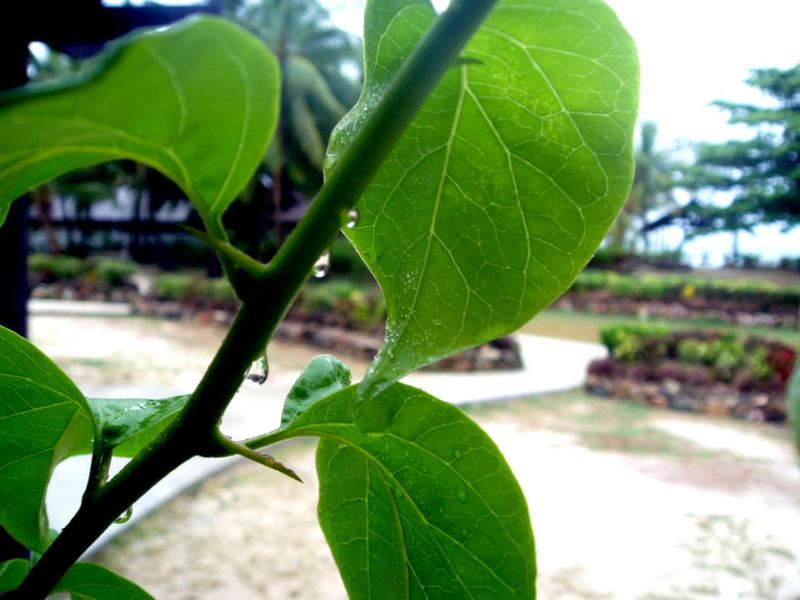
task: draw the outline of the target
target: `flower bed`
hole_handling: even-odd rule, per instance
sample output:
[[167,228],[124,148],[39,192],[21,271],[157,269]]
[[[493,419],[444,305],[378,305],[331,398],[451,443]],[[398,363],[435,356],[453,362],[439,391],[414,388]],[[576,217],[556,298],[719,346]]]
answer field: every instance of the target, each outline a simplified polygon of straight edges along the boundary
[[759,281],[725,280],[704,279],[687,275],[666,276],[645,274],[623,275],[608,271],[585,271],[579,275],[572,287],[555,305],[561,308],[603,314],[624,314],[654,316],[668,318],[703,318],[744,325],[797,326],[800,303],[800,288]]
[[785,390],[796,359],[795,349],[782,343],[751,337],[741,339],[732,334],[692,331],[671,333],[664,327],[641,326],[617,326],[603,329],[601,333],[602,340],[609,352],[609,358],[593,361],[588,368],[586,390],[598,395],[632,399],[656,406],[713,414],[730,415],[748,420],[783,422],[787,417]]

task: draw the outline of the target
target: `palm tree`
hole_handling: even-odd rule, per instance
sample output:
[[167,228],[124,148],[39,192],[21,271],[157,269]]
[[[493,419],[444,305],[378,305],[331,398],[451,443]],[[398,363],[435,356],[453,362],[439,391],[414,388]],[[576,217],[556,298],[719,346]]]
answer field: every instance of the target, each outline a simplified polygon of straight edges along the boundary
[[315,0],[261,0],[255,4],[243,2],[235,4],[236,18],[262,40],[278,58],[282,75],[281,115],[265,163],[271,173],[276,238],[281,239],[281,211],[288,193],[287,183],[314,193],[321,183],[326,143],[332,129],[357,98],[361,85],[361,62],[360,47],[356,39],[331,25],[328,12]]
[[650,250],[649,232],[641,229],[647,224],[653,210],[671,208],[675,203],[672,192],[677,185],[675,173],[677,167],[667,151],[656,151],[657,124],[649,121],[642,123],[640,130],[640,142],[636,154],[636,162],[634,180],[627,202],[609,235],[609,245],[613,248],[630,251],[635,250],[637,240],[635,232],[640,230],[645,253]]

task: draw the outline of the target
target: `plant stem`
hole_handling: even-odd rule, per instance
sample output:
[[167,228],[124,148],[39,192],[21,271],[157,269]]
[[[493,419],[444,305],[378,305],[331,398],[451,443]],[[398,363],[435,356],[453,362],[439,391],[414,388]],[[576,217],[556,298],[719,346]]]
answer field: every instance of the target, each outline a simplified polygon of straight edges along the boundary
[[184,410],[167,430],[96,494],[86,498],[78,512],[31,571],[29,576],[11,598],[29,600],[43,598],[69,568],[113,521],[161,479],[193,456],[217,452],[217,426],[250,365],[262,352],[319,257],[334,240],[345,212],[354,206],[403,132],[446,71],[453,65],[463,47],[494,5],[497,0],[453,0],[450,7],[436,22],[406,62],[378,105],[353,138],[304,218],[248,293],[226,337]]

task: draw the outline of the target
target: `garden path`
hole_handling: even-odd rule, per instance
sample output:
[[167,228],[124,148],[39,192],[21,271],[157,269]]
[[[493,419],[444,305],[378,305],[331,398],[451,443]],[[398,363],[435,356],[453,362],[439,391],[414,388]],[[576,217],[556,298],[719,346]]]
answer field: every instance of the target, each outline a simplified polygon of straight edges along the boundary
[[[125,318],[116,310],[105,314],[102,304],[66,303],[33,304],[31,328],[33,341],[72,376],[88,397],[166,397],[185,393],[195,386],[224,332],[222,328],[140,318]],[[577,387],[583,382],[588,361],[605,355],[603,346],[522,334],[518,338],[525,368],[518,371],[450,374],[422,372],[409,376],[405,382],[455,404],[482,403],[527,396]],[[318,351],[275,342],[270,347],[270,376],[265,386],[245,382],[226,413],[222,426],[223,432],[235,439],[261,434],[277,426],[286,394],[306,363]],[[133,517],[124,526],[112,528],[95,544],[96,548],[181,491],[229,465],[235,458],[225,461],[195,458],[163,480],[134,506]],[[88,457],[76,457],[63,462],[54,473],[47,500],[49,516],[53,527],[62,528],[76,510],[88,473]],[[363,362],[344,359],[352,368],[355,381],[363,376],[366,366]],[[124,460],[112,465],[112,472],[122,467]]]

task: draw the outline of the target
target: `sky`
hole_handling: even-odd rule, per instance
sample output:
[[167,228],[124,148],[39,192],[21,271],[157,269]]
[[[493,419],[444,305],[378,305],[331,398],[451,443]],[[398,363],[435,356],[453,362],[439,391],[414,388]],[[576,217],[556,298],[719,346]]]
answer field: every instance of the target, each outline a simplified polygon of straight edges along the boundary
[[[745,83],[752,69],[768,67],[788,68],[800,62],[800,0],[607,0],[636,42],[639,51],[642,73],[640,103],[640,120],[654,120],[659,126],[658,146],[663,149],[685,149],[693,142],[720,142],[734,138],[748,138],[751,129],[727,125],[727,114],[710,104],[715,100],[755,103],[770,103],[768,99]],[[741,252],[759,254],[769,261],[784,255],[800,256],[800,228],[788,235],[782,235],[775,227],[763,228],[755,235],[743,234],[740,239]],[[686,250],[694,264],[699,264],[706,255],[711,264],[719,265],[731,247],[731,235],[724,234],[704,237],[687,245]],[[364,2],[357,0],[322,0],[336,25],[360,36]],[[681,237],[678,231],[663,233],[663,243],[668,246],[677,244]],[[441,9],[447,2],[443,0],[434,3]]]

